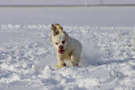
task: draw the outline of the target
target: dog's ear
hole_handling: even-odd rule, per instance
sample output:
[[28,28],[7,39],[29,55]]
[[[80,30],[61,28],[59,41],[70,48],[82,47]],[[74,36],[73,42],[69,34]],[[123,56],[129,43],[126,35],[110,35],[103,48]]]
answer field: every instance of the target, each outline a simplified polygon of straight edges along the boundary
[[63,27],[59,24],[56,23],[55,25],[57,30],[58,30],[59,33],[63,33]]
[[55,36],[57,34],[55,25],[52,24],[51,27],[51,31],[53,36]]

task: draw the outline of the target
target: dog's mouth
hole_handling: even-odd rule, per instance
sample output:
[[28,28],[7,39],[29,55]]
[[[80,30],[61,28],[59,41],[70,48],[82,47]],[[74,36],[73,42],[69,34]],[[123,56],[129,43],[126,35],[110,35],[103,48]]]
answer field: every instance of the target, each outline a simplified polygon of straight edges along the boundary
[[65,50],[60,50],[59,52],[60,54],[64,54]]

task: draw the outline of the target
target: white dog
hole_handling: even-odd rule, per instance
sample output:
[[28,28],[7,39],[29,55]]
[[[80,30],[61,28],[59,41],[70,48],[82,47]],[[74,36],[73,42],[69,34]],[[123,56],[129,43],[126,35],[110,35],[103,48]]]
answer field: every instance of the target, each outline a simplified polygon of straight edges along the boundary
[[50,38],[51,38],[51,41],[54,45],[55,50],[57,55],[58,63],[57,65],[56,63],[56,67],[58,68],[65,67],[66,65],[64,61],[65,59],[67,60],[71,60],[72,65],[74,66],[78,66],[80,61],[81,51],[82,53],[82,47],[81,43],[77,40],[70,37],[70,35],[69,37],[67,33],[63,31],[63,27],[58,24],[53,25],[52,23],[51,30],[51,34],[52,34]]

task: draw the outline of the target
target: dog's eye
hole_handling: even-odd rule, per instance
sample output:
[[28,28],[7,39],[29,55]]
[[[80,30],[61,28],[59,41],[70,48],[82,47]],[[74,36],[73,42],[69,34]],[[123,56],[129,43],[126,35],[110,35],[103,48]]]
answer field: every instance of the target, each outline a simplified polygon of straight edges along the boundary
[[66,43],[64,42],[66,41],[62,41],[62,44]]
[[57,45],[58,45],[58,43],[54,43]]

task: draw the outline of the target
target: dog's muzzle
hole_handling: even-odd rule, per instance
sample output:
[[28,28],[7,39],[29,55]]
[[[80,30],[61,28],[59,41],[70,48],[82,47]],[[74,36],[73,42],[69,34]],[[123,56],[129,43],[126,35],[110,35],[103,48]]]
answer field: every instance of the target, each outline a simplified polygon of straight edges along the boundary
[[60,54],[64,54],[65,51],[63,46],[61,44],[59,47],[59,52]]

